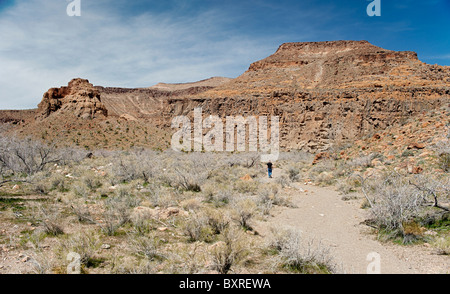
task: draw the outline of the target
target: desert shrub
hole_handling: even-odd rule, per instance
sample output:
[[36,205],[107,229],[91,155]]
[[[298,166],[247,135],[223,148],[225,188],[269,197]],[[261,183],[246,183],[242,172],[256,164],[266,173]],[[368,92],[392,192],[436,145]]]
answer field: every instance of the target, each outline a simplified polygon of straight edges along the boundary
[[141,179],[147,182],[156,177],[156,171],[158,167],[157,161],[155,159],[157,154],[151,151],[142,149],[134,149],[127,153],[117,154],[112,167],[112,171],[114,178],[120,182],[129,182],[134,180]]
[[256,202],[258,208],[264,216],[265,215],[269,215],[272,208],[274,204],[273,201],[274,196],[273,196],[272,192],[268,189],[263,189],[265,190],[260,191]]
[[217,192],[217,189],[216,191],[212,190],[207,192],[206,197],[206,201],[211,203],[216,207],[221,207],[225,206],[231,202],[234,197],[234,191],[230,189],[224,188],[219,188]]
[[118,199],[125,204],[130,208],[134,208],[138,206],[141,202],[141,200],[139,197],[132,193],[131,188],[128,186],[120,186],[115,192],[115,198]]
[[330,186],[334,184],[336,180],[332,173],[330,172],[322,172],[314,178],[314,181],[319,184],[323,186]]
[[206,210],[205,211],[205,216],[208,224],[212,230],[213,234],[221,234],[224,230],[228,228],[230,224],[230,217],[221,210],[215,209],[208,209]]
[[288,169],[288,175],[291,182],[298,182],[300,179],[300,172],[299,168],[298,168],[294,166],[289,166]]
[[94,192],[95,191],[102,186],[102,183],[100,179],[90,176],[85,176],[82,180],[83,182],[89,190]]
[[32,273],[35,274],[40,274],[44,275],[52,273],[52,269],[55,267],[54,262],[48,255],[48,254],[42,251],[43,250],[34,251],[34,252],[30,261],[32,268]]
[[88,205],[86,205],[84,200],[80,200],[82,201],[73,201],[70,205],[70,207],[72,211],[76,216],[78,221],[82,223],[96,224],[96,222],[92,216]]
[[129,210],[130,206],[126,199],[121,199],[116,197],[106,199],[104,210],[102,214],[102,218],[103,222],[101,226],[102,231],[108,236],[112,236],[116,234],[117,230],[125,224],[130,220],[130,212]]
[[75,195],[76,196],[80,197],[84,199],[86,199],[88,198],[90,194],[90,190],[89,189],[85,184],[81,183],[77,184],[74,184],[73,187],[73,191]]
[[133,236],[128,236],[131,241],[131,247],[134,253],[151,261],[158,260],[162,260],[166,258],[160,249],[160,241],[153,235],[147,235],[143,236],[138,236],[137,238]]
[[331,257],[329,250],[319,243],[302,238],[300,231],[292,229],[276,230],[272,229],[272,239],[269,243],[269,249],[277,251],[277,257],[275,260],[275,264],[287,270],[302,273],[336,273],[336,267]]
[[85,232],[80,232],[62,239],[60,241],[59,248],[57,248],[57,252],[61,258],[61,259],[65,260],[67,256],[71,251],[80,255],[80,260],[81,264],[87,267],[92,267],[96,263],[95,258],[96,253],[100,248],[102,244],[100,239],[97,233],[93,231],[89,231]]
[[434,207],[444,208],[440,206],[440,199],[448,200],[450,196],[450,178],[446,175],[426,175],[420,174],[416,175],[409,180],[410,185],[412,185],[418,192],[422,193],[426,201],[432,202]]
[[62,175],[58,174],[54,175],[53,175],[50,180],[50,190],[55,190],[62,193],[64,192],[68,192],[70,187],[70,186],[67,182],[66,178]]
[[362,167],[364,168],[373,167],[373,163],[372,165],[373,160],[377,158],[381,158],[380,154],[374,153],[372,153],[368,155],[363,155],[359,157],[352,159],[348,164],[349,166],[354,167]]
[[234,200],[232,204],[232,217],[243,229],[248,230],[252,230],[251,223],[250,225],[251,220],[255,214],[257,206],[253,200],[247,197],[241,197]]
[[55,236],[59,235],[64,234],[63,226],[61,222],[62,218],[59,209],[52,204],[48,205],[38,204],[34,213],[34,217],[36,217],[43,227],[44,232],[49,235]]
[[282,188],[289,187],[291,183],[290,178],[284,174],[281,175],[281,176],[276,179],[276,183],[278,183]]
[[186,211],[195,211],[199,210],[202,206],[202,205],[201,201],[197,198],[189,198],[191,199],[182,200],[184,201],[180,202],[180,206]]
[[235,181],[233,187],[236,192],[244,194],[253,194],[257,192],[258,188],[258,182],[252,180],[250,181],[243,180],[239,179],[240,180]]
[[443,169],[446,173],[450,171],[450,131],[447,137],[447,138],[441,141],[434,146],[434,150],[436,154],[438,157],[438,161],[439,167]]
[[342,193],[346,195],[350,193],[358,191],[357,190],[357,188],[361,186],[361,182],[359,178],[355,176],[350,176],[350,177],[343,179],[340,180],[337,185],[337,190]]
[[436,238],[437,239],[433,241],[432,245],[437,249],[437,253],[441,255],[450,255],[450,236],[446,235],[448,236],[443,236]]
[[28,175],[31,175],[43,170],[46,165],[59,162],[61,159],[61,154],[51,145],[47,145],[38,141],[33,140],[29,138],[21,140],[14,138],[4,137],[0,137],[0,164],[3,170],[9,170],[16,174],[24,173]]
[[185,235],[189,238],[189,242],[201,241],[210,242],[213,234],[212,230],[208,223],[208,218],[203,214],[195,213],[191,213],[189,217],[186,221],[184,225],[184,231]]
[[408,179],[405,177],[396,173],[387,175],[385,179],[375,179],[373,189],[374,199],[370,211],[372,218],[376,225],[393,236],[405,236],[404,224],[419,216],[424,199],[423,194],[412,186],[409,183]]
[[243,261],[248,252],[244,244],[243,236],[241,231],[233,227],[229,227],[223,232],[222,237],[222,241],[215,244],[211,252],[212,256],[212,268],[217,271],[221,274],[225,274],[229,273],[233,266],[237,265]]

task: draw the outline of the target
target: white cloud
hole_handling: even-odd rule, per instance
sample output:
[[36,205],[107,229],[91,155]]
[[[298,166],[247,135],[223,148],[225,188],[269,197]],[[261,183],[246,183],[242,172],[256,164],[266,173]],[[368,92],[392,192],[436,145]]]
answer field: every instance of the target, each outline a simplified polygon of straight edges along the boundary
[[236,76],[245,71],[249,64],[272,53],[276,48],[265,40],[242,35],[238,31],[225,29],[227,21],[231,21],[231,16],[218,11],[210,10],[195,16],[144,13],[126,18],[108,2],[82,0],[82,17],[69,17],[66,13],[66,7],[69,1],[44,0],[19,0],[14,7],[0,13],[0,109],[11,109],[34,108],[39,103],[43,93],[49,88],[65,85],[73,78],[78,77],[86,78],[96,85],[128,87],[147,87],[160,82],[185,82],[198,80],[214,76]]

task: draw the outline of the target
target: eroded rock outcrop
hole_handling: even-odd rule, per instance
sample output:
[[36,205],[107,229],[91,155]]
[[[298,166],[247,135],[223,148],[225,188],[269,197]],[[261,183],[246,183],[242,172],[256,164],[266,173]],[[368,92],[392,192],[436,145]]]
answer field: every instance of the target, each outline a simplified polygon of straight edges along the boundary
[[41,102],[38,106],[36,119],[43,119],[54,114],[71,114],[84,119],[90,119],[98,117],[106,117],[108,112],[100,97],[100,93],[88,80],[77,78],[70,81],[67,87],[55,88],[51,88],[45,93]]

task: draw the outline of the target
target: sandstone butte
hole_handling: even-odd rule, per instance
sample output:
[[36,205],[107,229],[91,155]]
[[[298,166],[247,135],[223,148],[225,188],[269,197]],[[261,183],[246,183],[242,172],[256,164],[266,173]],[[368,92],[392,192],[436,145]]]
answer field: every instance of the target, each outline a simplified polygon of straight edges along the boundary
[[169,134],[175,132],[170,128],[172,117],[179,115],[192,116],[194,107],[203,107],[203,115],[236,116],[280,116],[280,140],[282,149],[300,149],[317,153],[325,151],[334,143],[358,140],[364,136],[377,133],[400,124],[405,118],[420,117],[432,110],[437,110],[449,105],[450,87],[450,67],[422,63],[415,52],[387,50],[373,45],[366,41],[332,41],[319,42],[285,43],[272,55],[251,65],[247,71],[235,79],[217,77],[195,83],[183,84],[160,84],[147,88],[128,89],[93,86],[88,80],[74,79],[65,87],[51,89],[45,93],[37,109],[25,111],[0,111],[0,121],[20,127],[22,134],[33,134],[37,126],[51,120],[53,125],[59,125],[59,131],[71,126],[60,123],[71,117],[77,119],[77,127],[95,124],[103,126],[103,120],[124,120],[150,126]]

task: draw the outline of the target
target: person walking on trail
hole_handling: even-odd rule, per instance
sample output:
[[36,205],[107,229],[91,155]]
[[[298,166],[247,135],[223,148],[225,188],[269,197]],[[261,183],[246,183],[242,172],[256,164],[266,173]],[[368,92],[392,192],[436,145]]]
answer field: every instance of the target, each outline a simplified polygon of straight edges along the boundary
[[273,164],[269,161],[267,164],[268,170],[268,174],[269,178],[272,178]]

